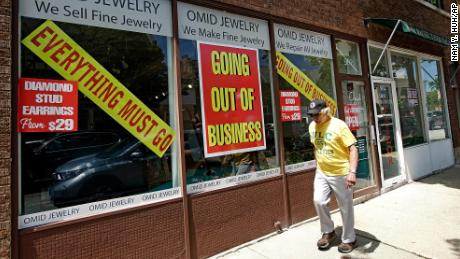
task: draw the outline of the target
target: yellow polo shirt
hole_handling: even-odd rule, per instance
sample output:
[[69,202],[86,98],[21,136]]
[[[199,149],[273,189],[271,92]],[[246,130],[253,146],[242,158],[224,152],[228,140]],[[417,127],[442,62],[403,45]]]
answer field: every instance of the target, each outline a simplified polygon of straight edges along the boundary
[[338,176],[347,175],[349,170],[349,147],[356,143],[356,139],[351,132],[345,122],[332,116],[330,120],[318,125],[313,121],[309,126],[310,139],[315,147],[315,156],[318,168],[324,173],[329,176]]

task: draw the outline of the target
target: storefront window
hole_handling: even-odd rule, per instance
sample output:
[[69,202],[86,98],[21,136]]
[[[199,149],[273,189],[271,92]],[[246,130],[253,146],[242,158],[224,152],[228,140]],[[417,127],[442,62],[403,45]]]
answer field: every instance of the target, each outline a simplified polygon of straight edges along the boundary
[[277,47],[277,71],[279,76],[281,104],[281,119],[283,127],[286,171],[289,172],[304,170],[315,167],[313,146],[310,141],[308,126],[311,121],[307,114],[308,107],[312,99],[318,98],[325,99],[334,112],[336,111],[331,49],[330,40],[329,36],[284,25],[275,24],[275,43]]
[[361,64],[359,50],[359,45],[353,42],[342,40],[336,40],[336,47],[338,67],[339,73],[345,74],[358,75],[362,75],[361,68]]
[[357,180],[355,188],[360,189],[374,185],[374,180],[371,163],[370,150],[369,124],[367,114],[367,108],[365,90],[365,86],[363,82],[357,81],[350,81],[346,80],[342,82],[342,86],[344,105],[345,121],[357,140],[358,154]]
[[395,79],[397,90],[398,104],[402,134],[403,146],[407,147],[425,143],[426,141],[424,133],[424,126],[422,114],[422,108],[418,83],[417,65],[417,61],[415,57],[413,57],[401,54],[392,53],[391,57],[393,72],[393,78]]
[[375,47],[369,46],[369,51],[371,66],[371,71],[373,76],[384,77],[390,77],[388,62],[386,52],[384,53],[377,66],[377,68],[375,68],[375,66],[381,54],[383,49]]
[[[175,128],[174,121],[173,99],[175,95],[172,77],[171,32],[155,34],[136,32],[112,24],[95,26],[81,25],[92,22],[68,19],[70,23],[23,17],[21,21],[20,78],[37,82],[25,86],[25,95],[19,97],[23,103],[32,96],[37,106],[22,106],[18,108],[29,117],[18,120],[20,135],[20,159],[21,215],[19,224],[21,228],[139,205],[179,195],[176,159],[176,145],[173,141]],[[63,107],[52,106],[62,102],[65,90],[60,90],[59,85],[51,82],[74,82],[80,91],[75,90],[75,97],[79,103],[73,107],[64,107],[65,115],[77,113],[76,121],[68,120],[62,126],[58,121],[46,124],[31,122],[43,115],[53,115]],[[170,13],[170,4],[164,0],[156,7]],[[118,12],[119,17],[114,14],[111,19],[134,19],[126,13],[124,17]],[[161,26],[160,22],[170,23],[170,19],[156,22],[154,26]],[[86,6],[80,12],[88,12],[92,7]],[[30,9],[20,11],[30,16]],[[70,3],[64,10],[75,7]],[[49,91],[53,94],[36,93]],[[84,73],[78,69],[86,68]],[[153,149],[156,144],[160,149]],[[56,13],[57,20],[61,20]]]
[[448,137],[447,123],[446,118],[445,109],[443,99],[443,92],[441,87],[442,85],[441,81],[440,62],[436,60],[422,59],[421,63],[423,87],[425,92],[426,98],[427,115],[428,119],[429,137],[430,140],[435,140],[444,139]]
[[[275,141],[275,128],[274,121],[270,55],[267,22],[260,20],[220,11],[183,3],[178,3],[179,18],[182,96],[184,135],[188,191],[190,193],[201,192],[279,175],[278,153]],[[210,20],[199,19],[205,16]],[[238,27],[233,25],[237,21]]]

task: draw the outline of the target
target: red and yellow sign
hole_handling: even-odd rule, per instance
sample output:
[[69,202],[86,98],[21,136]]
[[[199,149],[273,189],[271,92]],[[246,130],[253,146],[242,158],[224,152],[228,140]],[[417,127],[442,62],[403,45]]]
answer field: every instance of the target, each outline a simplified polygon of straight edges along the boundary
[[201,80],[201,89],[203,128],[203,134],[205,146],[205,156],[210,157],[228,154],[259,150],[266,149],[265,142],[260,80],[257,50],[199,43],[199,60]]
[[359,119],[360,106],[356,104],[346,104],[344,105],[345,121],[350,129],[351,130],[360,130]]
[[280,91],[280,98],[281,116],[281,120],[282,122],[293,121],[301,121],[301,103],[300,96],[298,91]]
[[60,80],[39,79],[27,78],[20,78],[18,86],[18,107],[17,128],[18,132],[68,132],[78,130],[78,87],[76,82]]
[[276,53],[276,66],[278,74],[296,89],[309,100],[320,99],[325,101],[328,106],[331,110],[334,115],[337,109],[337,105],[334,99],[329,96],[323,91],[306,75],[278,50]]
[[41,25],[21,42],[63,77],[67,80],[78,82],[78,87],[80,92],[90,99],[116,121],[159,156],[161,157],[172,143],[175,137],[175,132],[169,126],[134,95],[121,83],[54,23],[48,20]]

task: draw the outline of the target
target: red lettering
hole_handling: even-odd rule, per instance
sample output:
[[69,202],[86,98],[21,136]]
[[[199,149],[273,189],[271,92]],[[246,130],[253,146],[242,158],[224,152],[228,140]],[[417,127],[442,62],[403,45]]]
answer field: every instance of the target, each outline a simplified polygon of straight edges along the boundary
[[172,141],[173,140],[172,135],[167,135],[163,140],[163,141],[159,148],[161,152],[164,152],[169,146]]
[[52,34],[56,33],[49,27],[45,27],[45,28],[32,38],[31,41],[35,46],[39,47],[42,44],[37,40],[41,38],[45,38],[47,33]]
[[59,65],[65,69],[66,71],[70,68],[69,67],[71,64],[76,62],[80,56],[80,54],[76,51],[75,50],[67,56]]
[[98,97],[100,99],[104,94],[103,102],[106,102],[109,97],[117,90],[117,87],[113,87],[112,89],[113,83],[109,82],[111,83],[104,89],[105,90],[101,92]]
[[161,137],[165,135],[166,134],[166,130],[164,129],[165,128],[161,129],[153,139],[152,141],[152,145],[156,146],[160,143],[162,139]]
[[148,129],[144,135],[144,137],[148,137],[147,136],[153,128],[157,126],[158,125],[158,121],[157,123],[156,121],[152,119],[151,121],[151,125],[149,129]]
[[61,39],[56,42],[55,41],[58,35],[56,33],[48,42],[44,48],[43,47],[43,52],[46,53],[50,50],[61,44],[63,41],[63,39]]
[[69,74],[73,76],[76,72],[83,68],[83,67],[88,66],[89,68],[79,79],[79,81],[82,81],[86,76],[89,72],[90,71],[94,71],[95,69],[94,65],[93,67],[89,62],[83,62],[85,61],[84,57],[80,57],[79,61],[77,65],[74,69],[74,70]]
[[[130,126],[134,127],[140,120],[144,115],[145,113],[146,112],[142,110],[141,107],[137,107],[139,108],[136,111],[136,112],[131,118],[129,122]],[[141,112],[143,113],[140,113]]]
[[147,124],[146,126],[147,121],[151,120],[151,116],[150,115],[146,115],[143,119],[142,122],[143,123],[136,128],[136,129],[139,134],[141,132],[146,128]]
[[118,114],[119,116],[120,114],[123,119],[127,120],[128,118],[131,114],[137,107],[137,104],[135,104],[131,106],[132,102],[131,98],[120,111]]
[[[104,86],[108,83],[110,83],[110,81],[106,78],[104,78],[104,80],[100,85],[99,83],[99,87],[95,89],[92,93],[93,93],[96,97],[98,93],[102,88]],[[89,90],[92,90],[99,82],[98,80],[98,82],[89,88]]]
[[114,95],[113,95],[111,99],[108,104],[108,107],[111,109],[113,109],[119,102],[122,97],[123,99],[124,93],[125,92],[119,91]]
[[50,58],[57,63],[59,63],[58,55],[60,55],[64,54],[66,50],[69,50],[73,48],[67,43],[65,43],[51,55]]
[[87,80],[87,81],[84,86],[87,87],[91,84],[92,85],[96,85],[104,78],[105,78],[103,74],[101,74],[98,78],[99,72],[100,71],[96,71],[92,77],[91,75],[91,78]]

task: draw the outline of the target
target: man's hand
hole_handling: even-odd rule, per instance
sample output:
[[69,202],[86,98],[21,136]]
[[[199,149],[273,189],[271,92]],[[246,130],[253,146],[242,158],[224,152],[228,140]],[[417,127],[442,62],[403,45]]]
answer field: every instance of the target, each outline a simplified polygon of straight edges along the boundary
[[356,174],[354,173],[349,173],[346,177],[346,187],[349,188],[350,188],[356,184]]
[[346,186],[347,188],[351,188],[356,182],[356,170],[358,163],[358,151],[357,147],[353,144],[354,145],[349,146],[350,155],[349,159],[350,165],[350,169],[349,173],[346,178]]

